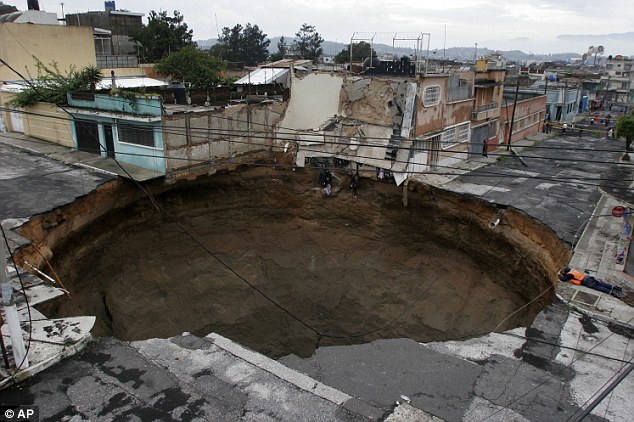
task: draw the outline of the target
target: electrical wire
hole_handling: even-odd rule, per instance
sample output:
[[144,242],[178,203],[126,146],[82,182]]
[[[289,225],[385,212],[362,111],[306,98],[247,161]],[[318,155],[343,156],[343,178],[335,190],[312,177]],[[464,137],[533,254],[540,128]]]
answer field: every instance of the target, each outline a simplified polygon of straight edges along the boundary
[[[214,139],[209,139],[210,135],[225,136],[229,137],[233,135],[237,136],[269,140],[273,138],[279,141],[288,141],[308,143],[319,145],[329,145],[348,146],[351,136],[292,129],[288,128],[289,132],[280,132],[282,127],[240,119],[235,119],[218,115],[213,117],[219,120],[263,126],[269,131],[249,129],[245,130],[241,129],[185,128],[162,128],[164,133],[168,134],[181,135],[194,139],[218,141]],[[0,110],[21,114],[32,115],[71,122],[75,121],[93,123],[93,119],[77,117],[77,113],[64,110],[74,118],[67,118],[60,116],[55,116],[4,107],[0,107]],[[583,148],[573,147],[569,148],[538,145],[532,145],[527,149],[584,152],[604,152],[623,153],[623,149]],[[474,155],[469,151],[457,151],[439,148],[430,148],[425,151],[450,153],[461,155]],[[367,141],[387,142],[390,138],[380,137],[362,136]],[[371,148],[386,148],[385,144],[361,143],[355,145]],[[146,124],[135,126],[135,130],[153,132],[153,127]],[[295,135],[304,135],[312,137],[324,138],[323,140],[315,141],[304,139],[299,140]],[[578,159],[574,161],[596,163],[615,164],[611,161],[602,161]],[[534,156],[530,158],[544,160],[558,160],[562,158]],[[399,146],[389,147],[395,150],[410,150],[410,147]],[[251,142],[232,140],[232,139],[221,141],[247,144]],[[343,139],[346,143],[325,140],[330,139]],[[471,145],[473,142],[462,142],[458,145]],[[619,163],[626,166],[634,166],[634,163]],[[498,154],[492,152],[488,154],[494,156],[507,154]],[[413,140],[420,142],[430,142],[426,140]],[[500,146],[507,145],[501,142]]]
[[[600,341],[586,352],[584,351],[579,351],[582,355],[577,358],[572,358],[571,362],[563,367],[563,368],[553,373],[546,377],[546,379],[538,383],[533,387],[524,393],[512,400],[505,406],[500,406],[501,408],[489,415],[479,421],[480,422],[487,420],[504,410],[510,410],[510,406],[518,402],[518,401],[534,391],[540,388],[548,382],[550,382],[554,377],[559,375],[570,368],[572,365],[583,357],[589,352],[590,352],[599,346],[616,333],[612,332],[610,334]],[[625,322],[625,325],[631,323],[634,319],[634,317]]]
[[[603,186],[600,184],[582,182],[585,180],[592,181],[618,182],[622,184],[623,182],[634,181],[634,179],[579,176],[564,176],[556,174],[546,175],[551,177],[544,177],[542,174],[529,176],[526,178],[531,179],[553,181],[572,180],[581,184],[585,184],[591,186]],[[169,159],[173,161],[185,161],[197,164],[230,163],[234,163],[233,158],[221,159],[196,159],[184,157],[173,157],[165,155],[133,153],[125,152],[116,152],[117,155],[124,156],[131,156],[164,159]],[[481,169],[479,170],[460,175],[466,177],[497,176],[503,176],[511,178],[517,178],[513,175],[505,175]],[[456,175],[456,173],[442,173],[432,169],[430,170],[417,172],[411,171],[407,171],[408,174],[430,175]],[[603,164],[624,165],[610,161],[586,160],[573,160],[577,162],[589,162]],[[254,146],[254,142],[231,140],[226,142]],[[267,144],[259,144],[264,148],[274,148],[285,149],[283,145],[274,146]],[[445,169],[456,170],[455,167],[436,164],[434,168],[441,168]],[[361,155],[357,154],[354,158],[373,159],[375,157]],[[297,166],[291,165],[270,165],[273,167],[283,167],[294,168]],[[394,160],[393,163],[408,164],[410,161],[398,160]],[[309,152],[322,152],[319,150],[304,148],[303,150]],[[508,157],[508,154],[497,154],[491,153],[488,155],[498,155],[502,157]],[[253,165],[258,163],[241,162],[241,164],[249,165]],[[14,139],[12,136],[0,135],[7,139]],[[557,158],[546,158],[552,160],[560,161],[563,159]],[[390,170],[394,171],[392,167]]]
[[[204,250],[207,254],[213,258],[239,279],[261,295],[261,296],[295,320],[319,336],[324,336],[318,330],[309,325],[291,312],[282,306],[260,289],[250,282],[222,260],[215,254],[201,241],[190,231],[186,228],[173,216],[158,203],[151,192],[137,181],[113,156],[113,160],[130,179],[146,196],[158,211],[172,220],[181,230]],[[0,61],[16,74],[24,79],[22,75],[13,68],[0,57]],[[26,82],[35,90],[39,89],[29,82]],[[70,114],[65,108],[60,106],[64,111]],[[100,145],[102,149],[104,148]]]
[[[291,317],[312,331],[320,337],[352,338],[354,337],[348,336],[335,335],[328,333],[324,333],[319,331],[302,321],[302,320],[280,305],[266,294],[243,277],[209,250],[204,243],[183,226],[155,200],[150,192],[144,188],[128,173],[129,178],[134,181],[148,197],[155,207],[162,213],[170,218],[173,222],[208,254],[214,258],[237,277],[244,282],[277,307],[286,313]],[[384,328],[402,316],[404,312],[403,312],[393,321],[387,324]],[[367,335],[378,330],[372,330],[374,331],[363,334],[361,335]],[[120,167],[127,173],[127,171],[115,160]],[[367,145],[373,147],[383,147],[385,146]],[[207,130],[204,131],[208,134],[213,131]],[[244,135],[244,131],[236,131],[243,135]],[[226,136],[226,131],[222,131],[221,133]],[[71,115],[73,114],[65,110],[63,110]],[[289,140],[296,140],[293,138],[289,138]],[[502,323],[508,319],[507,317]],[[533,301],[537,299],[536,297]]]
[[[21,276],[12,251],[9,245],[8,238],[2,225],[0,223],[0,231],[3,237],[3,241],[5,244],[18,278],[25,301],[28,318],[28,339],[24,357],[20,363],[16,362],[16,371],[10,378],[12,381],[16,377],[27,359],[30,350],[32,338],[32,331],[33,329],[32,324],[33,320],[30,306],[24,283]],[[3,267],[0,271],[5,271],[6,263],[0,263]]]

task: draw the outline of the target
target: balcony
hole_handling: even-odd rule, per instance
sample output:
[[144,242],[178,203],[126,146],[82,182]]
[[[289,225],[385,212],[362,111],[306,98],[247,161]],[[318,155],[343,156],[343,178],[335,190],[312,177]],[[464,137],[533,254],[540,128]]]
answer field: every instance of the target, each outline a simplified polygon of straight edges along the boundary
[[500,110],[499,103],[495,102],[483,105],[475,106],[473,110],[471,120],[476,121],[484,120],[490,118],[496,118],[500,116]]

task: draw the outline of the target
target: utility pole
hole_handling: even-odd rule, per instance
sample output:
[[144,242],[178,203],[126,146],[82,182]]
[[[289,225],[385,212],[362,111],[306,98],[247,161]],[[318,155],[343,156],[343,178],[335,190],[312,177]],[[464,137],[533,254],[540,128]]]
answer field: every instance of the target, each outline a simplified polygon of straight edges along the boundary
[[515,94],[513,107],[510,126],[509,131],[508,138],[507,151],[511,151],[511,144],[512,136],[516,106],[518,98],[518,95],[520,83],[519,75],[518,75]]
[[11,341],[12,349],[16,367],[16,371],[22,367],[27,368],[29,364],[26,354],[22,332],[13,294],[13,287],[9,279],[6,271],[7,259],[7,254],[4,239],[0,239],[0,274],[0,288],[2,299],[2,303],[5,313],[5,319],[8,326]]

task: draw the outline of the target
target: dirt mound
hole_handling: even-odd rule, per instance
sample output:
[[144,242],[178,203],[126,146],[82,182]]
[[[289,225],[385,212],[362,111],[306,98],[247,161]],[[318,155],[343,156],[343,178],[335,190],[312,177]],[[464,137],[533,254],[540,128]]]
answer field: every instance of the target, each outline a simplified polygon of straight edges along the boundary
[[[74,315],[97,315],[96,335],[112,335],[125,340],[165,337],[188,331],[200,336],[214,331],[275,358],[292,353],[308,357],[318,344],[346,344],[383,338],[406,337],[420,341],[440,340],[474,335],[492,330],[505,318],[549,287],[563,249],[549,229],[514,211],[502,210],[476,199],[417,186],[407,190],[407,207],[403,206],[403,188],[390,183],[363,179],[356,199],[351,193],[348,173],[335,171],[335,195],[326,198],[317,185],[318,169],[278,170],[263,167],[205,178],[176,187],[156,197],[171,217],[158,212],[149,200],[139,200],[124,210],[111,213],[53,247],[53,265],[73,295],[45,306],[42,311],[49,316]],[[502,328],[529,323],[539,310],[553,299],[550,292],[507,321]],[[495,230],[488,227],[488,222],[503,211],[502,222]]]

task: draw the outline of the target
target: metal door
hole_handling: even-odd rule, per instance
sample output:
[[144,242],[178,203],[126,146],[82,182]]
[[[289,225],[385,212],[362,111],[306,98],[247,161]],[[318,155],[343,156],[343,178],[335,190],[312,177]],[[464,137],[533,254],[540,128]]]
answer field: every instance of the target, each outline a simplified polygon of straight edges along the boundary
[[78,150],[100,155],[101,151],[98,133],[98,127],[97,123],[78,120],[76,120],[75,123],[77,141]]
[[18,109],[14,111],[11,111],[10,113],[11,131],[14,132],[24,133],[24,129],[23,118],[22,114],[23,110],[22,109]]
[[113,133],[112,125],[108,124],[103,124],[105,141],[106,148],[106,152],[108,157],[116,158],[115,153]]

